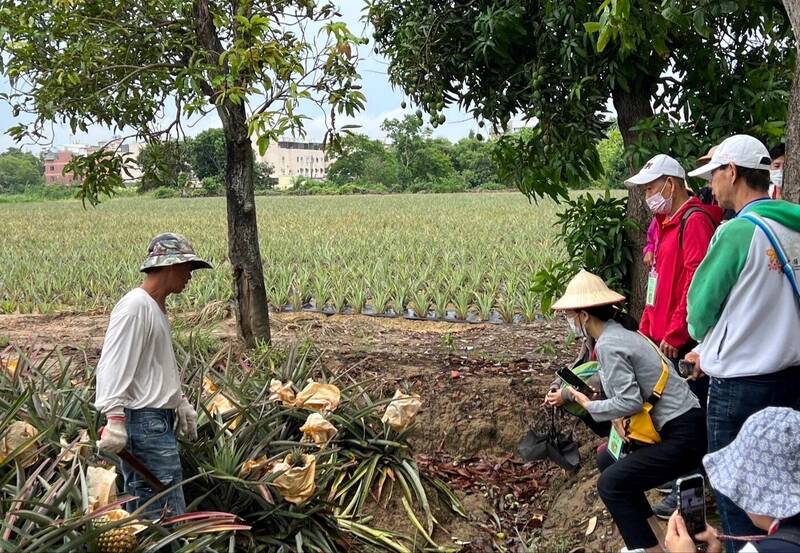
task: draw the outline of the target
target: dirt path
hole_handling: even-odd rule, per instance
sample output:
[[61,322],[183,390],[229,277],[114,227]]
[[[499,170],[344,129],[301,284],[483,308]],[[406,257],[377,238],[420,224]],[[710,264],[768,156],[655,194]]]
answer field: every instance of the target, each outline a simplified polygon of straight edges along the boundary
[[[557,367],[568,363],[575,354],[575,344],[565,344],[566,324],[560,321],[543,321],[529,325],[508,325],[449,323],[303,312],[272,314],[273,342],[279,347],[310,338],[322,351],[322,362],[335,371],[347,370],[375,380],[375,392],[389,397],[397,387],[409,387],[421,395],[425,404],[411,439],[422,465],[448,479],[459,492],[470,517],[468,521],[450,519],[444,523],[450,537],[465,543],[463,551],[524,551],[516,533],[526,535],[532,551],[569,551],[577,545],[587,551],[620,550],[619,541],[595,491],[596,471],[591,460],[598,439],[577,427],[586,464],[579,474],[571,477],[544,461],[524,466],[516,453],[517,444],[530,426],[541,420],[540,401]],[[86,351],[88,359],[97,359],[108,320],[108,314],[74,314],[53,316],[0,315],[0,339],[6,338],[13,344],[47,349],[58,346]],[[235,339],[235,322],[228,318],[217,325],[215,332],[222,339]],[[598,517],[597,527],[588,538],[584,534],[592,517]],[[402,519],[385,512],[376,516],[390,524]]]
[[[458,338],[453,345],[456,351],[478,351],[485,358],[516,358],[534,354],[549,344],[553,349],[562,341],[566,327],[556,322],[544,322],[527,325],[503,325],[441,322],[351,315],[325,315],[314,312],[295,313],[271,313],[272,336],[277,345],[304,338],[312,338],[321,348],[339,351],[385,353],[397,353],[398,348],[404,348],[416,354],[430,355],[448,350],[442,338],[448,334]],[[100,349],[108,320],[108,314],[67,313],[56,315],[0,315],[0,337],[8,337],[12,342],[32,344],[42,347],[67,346]],[[219,333],[224,336],[235,336],[234,322],[228,318],[220,325]]]

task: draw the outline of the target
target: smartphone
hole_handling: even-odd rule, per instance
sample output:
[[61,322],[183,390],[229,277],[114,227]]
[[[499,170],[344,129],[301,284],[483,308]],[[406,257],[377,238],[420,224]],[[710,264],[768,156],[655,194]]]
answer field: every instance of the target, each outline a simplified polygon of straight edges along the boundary
[[570,385],[588,397],[591,397],[595,392],[592,388],[587,385],[583,380],[567,368],[563,368],[556,371],[557,376]]
[[677,369],[680,376],[684,378],[688,377],[693,373],[694,369],[694,364],[688,361],[684,360],[679,360]]
[[706,513],[704,483],[704,478],[700,475],[693,475],[686,478],[682,478],[678,480],[677,484],[679,496],[679,512],[684,520],[689,534],[694,539],[695,535],[705,531],[706,527]]

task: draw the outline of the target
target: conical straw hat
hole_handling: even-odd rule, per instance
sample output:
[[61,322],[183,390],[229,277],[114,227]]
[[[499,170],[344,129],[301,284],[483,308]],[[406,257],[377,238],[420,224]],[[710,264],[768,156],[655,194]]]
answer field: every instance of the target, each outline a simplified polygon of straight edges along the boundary
[[715,145],[710,148],[706,154],[702,156],[697,159],[697,163],[698,165],[702,165],[708,163],[711,159],[717,148],[717,145]]
[[625,297],[611,290],[600,277],[585,270],[581,270],[569,283],[563,296],[551,306],[553,310],[572,310],[618,303],[625,300]]

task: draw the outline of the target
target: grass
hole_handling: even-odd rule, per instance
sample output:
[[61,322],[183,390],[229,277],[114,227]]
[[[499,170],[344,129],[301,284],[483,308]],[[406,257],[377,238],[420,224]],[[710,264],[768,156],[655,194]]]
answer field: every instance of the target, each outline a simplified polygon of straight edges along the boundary
[[[548,202],[532,205],[519,193],[408,195],[328,197],[257,197],[260,241],[269,296],[274,309],[320,308],[336,312],[403,313],[429,305],[428,317],[519,320],[536,317],[529,285],[530,275],[562,251],[554,243],[555,204]],[[199,254],[213,262],[214,271],[198,271],[185,294],[174,299],[173,308],[192,309],[232,298],[230,267],[226,260],[226,212],[223,198],[158,200],[136,197],[108,200],[96,208],[83,209],[79,201],[69,201],[0,205],[0,231],[5,245],[0,251],[0,313],[53,313],[66,311],[109,310],[120,296],[140,281],[138,270],[151,237],[162,231],[176,231],[189,237]]]

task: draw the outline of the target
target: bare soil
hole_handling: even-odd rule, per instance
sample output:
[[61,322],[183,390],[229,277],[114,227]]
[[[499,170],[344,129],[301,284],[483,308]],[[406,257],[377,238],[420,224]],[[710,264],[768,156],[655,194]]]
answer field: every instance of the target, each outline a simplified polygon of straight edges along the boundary
[[[523,325],[468,324],[303,312],[272,314],[273,342],[279,347],[310,338],[322,351],[322,360],[331,370],[356,372],[363,378],[374,378],[376,391],[389,397],[397,387],[409,387],[422,396],[424,405],[411,438],[421,468],[447,480],[462,500],[468,519],[454,516],[437,501],[433,507],[442,526],[434,536],[441,545],[461,546],[463,551],[618,551],[622,545],[612,522],[595,492],[597,473],[592,455],[600,440],[578,425],[575,429],[584,462],[579,474],[571,475],[548,462],[523,463],[515,449],[529,428],[543,423],[544,415],[539,405],[556,368],[569,363],[576,353],[576,345],[565,343],[566,325],[556,320]],[[46,349],[57,347],[78,351],[90,360],[98,357],[108,319],[108,314],[70,314],[53,316],[29,315],[0,315],[0,338],[19,346]],[[391,504],[374,512],[376,525],[413,533],[401,508]],[[225,318],[214,333],[225,340],[236,340],[233,320]],[[596,527],[587,537],[586,532],[593,517],[597,517]],[[562,419],[563,427],[570,428],[575,419]]]

